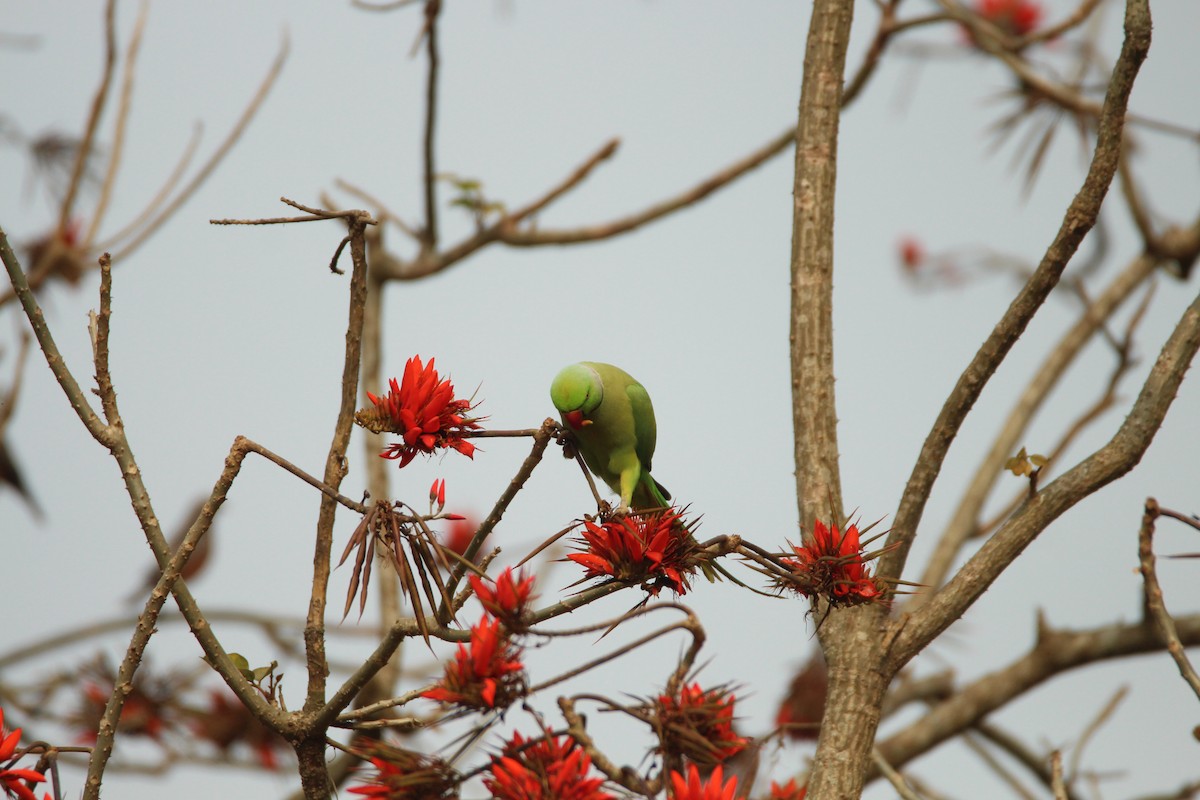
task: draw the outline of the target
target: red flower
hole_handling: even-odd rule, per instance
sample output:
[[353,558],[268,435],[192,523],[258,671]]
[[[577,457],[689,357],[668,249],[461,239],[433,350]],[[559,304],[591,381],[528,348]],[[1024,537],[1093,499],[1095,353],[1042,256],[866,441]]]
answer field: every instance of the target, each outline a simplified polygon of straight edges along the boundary
[[828,691],[828,671],[823,657],[819,650],[794,677],[789,687],[787,695],[781,703],[776,718],[776,725],[794,740],[817,740],[823,715]]
[[783,560],[792,570],[792,579],[781,583],[782,588],[790,588],[807,597],[822,596],[833,605],[853,605],[868,602],[887,602],[877,583],[864,566],[857,526],[852,524],[842,535],[836,526],[831,529],[817,519],[811,538],[807,537],[805,546],[793,547],[796,557]]
[[224,753],[239,741],[249,745],[265,768],[274,770],[278,768],[277,750],[287,745],[284,739],[261,723],[235,696],[226,691],[216,690],[211,693],[210,710],[203,712],[194,712],[191,728],[197,737],[213,742]]
[[349,788],[348,792],[382,800],[447,800],[458,797],[458,785],[461,777],[444,761],[435,757],[394,747],[378,742],[367,745],[371,763],[375,766],[377,773],[369,783]]
[[1042,15],[1042,5],[1034,0],[976,0],[975,12],[1010,35],[1023,36],[1034,30],[1039,23]]
[[25,768],[13,768],[14,763],[21,757],[16,754],[22,730],[17,728],[5,736],[3,726],[3,709],[0,709],[0,762],[9,762],[8,767],[0,769],[0,788],[8,795],[14,796],[20,800],[36,800],[36,796],[25,782],[40,783],[46,780],[45,776],[36,770]]
[[681,688],[678,697],[660,695],[654,703],[654,725],[665,752],[682,754],[692,761],[705,766],[712,766],[725,761],[745,749],[749,740],[736,734],[733,728],[735,696],[722,686],[706,691],[697,683]]
[[570,737],[544,738],[530,744],[517,732],[503,750],[502,755],[494,759],[489,769],[491,775],[482,780],[495,800],[613,800],[613,796],[600,788],[604,781],[601,776],[588,777],[591,767],[591,758]]
[[522,619],[535,595],[531,592],[536,578],[521,571],[515,578],[512,569],[508,566],[490,586],[484,579],[472,574],[468,579],[477,597],[487,612],[501,621],[511,630],[521,630],[524,626]]
[[443,545],[459,555],[464,555],[479,526],[478,521],[462,515],[453,515],[448,530],[441,536]]
[[702,783],[697,766],[693,764],[688,766],[688,774],[686,780],[678,771],[672,771],[671,776],[672,789],[670,793],[672,800],[733,800],[736,794],[737,776],[732,777],[722,786],[723,769],[720,765],[714,769],[706,782]]
[[424,692],[421,696],[441,702],[481,709],[503,707],[524,693],[525,679],[521,659],[522,649],[512,644],[498,620],[485,616],[471,631],[470,644],[459,644],[455,659],[446,663],[444,676],[439,685]]
[[359,424],[375,432],[387,431],[401,434],[404,441],[391,444],[380,455],[385,458],[398,460],[401,468],[410,463],[418,453],[433,454],[437,449],[450,448],[472,458],[476,446],[462,437],[465,432],[479,428],[478,419],[465,416],[473,407],[469,400],[455,399],[453,386],[449,379],[440,378],[434,366],[434,358],[424,365],[418,355],[407,360],[402,382],[398,383],[394,377],[389,381],[390,391],[384,398],[366,393],[374,408],[361,410],[355,415]]
[[695,541],[680,514],[673,509],[632,514],[600,524],[585,520],[582,535],[584,552],[569,554],[567,558],[587,568],[586,579],[606,575],[628,583],[641,582],[645,590],[656,596],[664,586],[680,596],[689,590],[688,577],[694,573],[697,562]]
[[772,782],[769,796],[770,800],[804,800],[806,795],[806,786],[797,787],[795,779],[791,778],[788,783],[782,786],[773,781]]

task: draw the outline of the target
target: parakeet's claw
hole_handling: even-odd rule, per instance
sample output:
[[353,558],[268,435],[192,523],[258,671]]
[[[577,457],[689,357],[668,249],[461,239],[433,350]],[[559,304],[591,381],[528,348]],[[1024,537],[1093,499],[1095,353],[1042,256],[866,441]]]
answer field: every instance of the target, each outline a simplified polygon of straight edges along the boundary
[[613,516],[620,517],[624,517],[630,514],[632,510],[630,506],[625,504],[621,504],[612,512]]

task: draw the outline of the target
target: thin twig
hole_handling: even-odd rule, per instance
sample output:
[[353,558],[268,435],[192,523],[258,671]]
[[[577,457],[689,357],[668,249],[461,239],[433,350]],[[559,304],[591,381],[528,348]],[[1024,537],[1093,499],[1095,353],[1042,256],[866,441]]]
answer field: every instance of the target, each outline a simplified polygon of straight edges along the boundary
[[422,252],[435,252],[438,241],[437,202],[437,177],[435,165],[435,139],[438,92],[438,81],[440,62],[437,44],[437,22],[441,7],[441,0],[426,0],[424,10],[424,27],[422,32],[425,39],[428,59],[428,67],[425,97],[425,119],[422,150],[423,160],[423,193],[425,209],[425,222],[421,232]]
[[1074,785],[1080,774],[1080,767],[1087,745],[1106,722],[1110,720],[1120,704],[1129,693],[1129,685],[1122,685],[1114,694],[1084,729],[1074,748],[1066,780],[1067,784]]
[[74,205],[86,174],[88,160],[95,146],[96,136],[111,85],[116,63],[115,0],[107,0],[104,14],[105,24],[105,48],[104,65],[100,84],[93,99],[85,129],[84,137],[79,146],[68,187],[60,209],[58,230],[62,231],[67,229],[74,211]]
[[1059,751],[1055,750],[1051,755],[1050,759],[1051,763],[1051,786],[1055,800],[1068,800],[1067,787],[1063,777],[1062,755]]
[[1179,636],[1176,623],[1165,607],[1162,590],[1157,577],[1156,562],[1152,546],[1156,519],[1161,514],[1157,501],[1153,498],[1147,498],[1138,539],[1139,545],[1138,549],[1140,569],[1143,579],[1143,618],[1148,622],[1175,662],[1184,680],[1200,699],[1200,677],[1190,662]]
[[290,41],[285,34],[279,51],[254,95],[233,127],[208,160],[197,173],[163,209],[113,255],[113,260],[118,262],[132,253],[166,222],[203,184],[241,137],[263,104],[279,76],[290,52]]
[[110,147],[108,165],[96,206],[86,232],[81,241],[80,248],[85,252],[90,250],[106,212],[119,169],[131,107],[132,93],[137,60],[149,10],[148,0],[142,0],[124,60],[124,74],[112,143]]
[[902,800],[923,800],[920,796],[908,786],[903,776],[889,765],[876,747],[872,751],[872,759],[880,771],[898,793]]

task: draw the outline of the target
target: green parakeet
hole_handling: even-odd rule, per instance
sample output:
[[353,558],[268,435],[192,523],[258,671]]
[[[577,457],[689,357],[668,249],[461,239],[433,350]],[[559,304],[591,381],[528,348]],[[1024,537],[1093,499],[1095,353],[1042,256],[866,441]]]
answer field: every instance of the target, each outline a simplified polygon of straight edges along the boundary
[[620,511],[667,507],[671,495],[649,474],[656,441],[656,423],[650,398],[644,387],[623,370],[605,363],[582,362],[564,368],[554,379],[550,390],[551,398],[564,423],[574,434],[581,454],[589,470],[621,497]]

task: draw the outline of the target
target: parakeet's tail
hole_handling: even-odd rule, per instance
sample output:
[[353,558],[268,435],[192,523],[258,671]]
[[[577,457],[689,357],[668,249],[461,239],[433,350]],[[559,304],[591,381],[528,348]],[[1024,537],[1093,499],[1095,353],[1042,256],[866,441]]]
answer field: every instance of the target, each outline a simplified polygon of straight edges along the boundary
[[637,510],[663,508],[669,507],[671,495],[669,491],[648,474],[644,472],[642,478],[636,485],[631,502],[632,508]]

